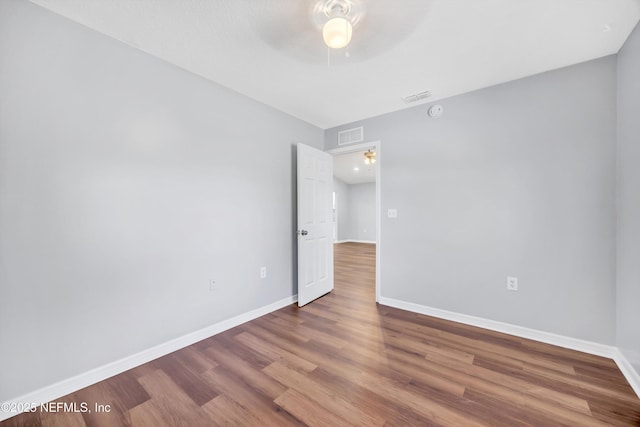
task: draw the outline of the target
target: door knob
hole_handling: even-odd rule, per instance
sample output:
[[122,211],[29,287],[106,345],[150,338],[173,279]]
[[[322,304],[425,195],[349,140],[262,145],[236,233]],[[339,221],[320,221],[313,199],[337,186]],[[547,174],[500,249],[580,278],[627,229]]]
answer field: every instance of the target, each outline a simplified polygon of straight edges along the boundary
[[306,230],[300,230],[302,231],[298,231],[298,234],[304,236],[308,235],[308,231]]

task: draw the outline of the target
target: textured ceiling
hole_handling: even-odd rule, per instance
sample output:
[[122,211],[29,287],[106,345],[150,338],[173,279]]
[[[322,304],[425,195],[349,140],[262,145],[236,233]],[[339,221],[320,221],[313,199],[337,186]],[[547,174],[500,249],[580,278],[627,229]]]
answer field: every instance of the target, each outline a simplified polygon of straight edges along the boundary
[[429,89],[434,95],[424,103],[546,71],[616,53],[640,18],[640,0],[356,0],[363,16],[354,28],[353,42],[346,50],[332,52],[329,58],[320,33],[318,16],[313,13],[318,1],[300,0],[30,0],[35,3],[107,35],[322,128],[327,128],[412,106],[404,103],[400,98]]

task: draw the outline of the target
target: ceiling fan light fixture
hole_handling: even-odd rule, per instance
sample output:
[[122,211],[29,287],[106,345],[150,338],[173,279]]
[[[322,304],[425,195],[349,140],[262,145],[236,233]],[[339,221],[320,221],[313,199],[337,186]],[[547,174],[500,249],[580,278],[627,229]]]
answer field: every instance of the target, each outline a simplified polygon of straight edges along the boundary
[[376,152],[369,149],[368,151],[364,153],[364,163],[368,165],[370,164],[374,164],[376,161]]
[[336,17],[331,19],[324,24],[322,33],[324,41],[329,48],[338,49],[345,47],[350,43],[353,29],[349,20],[343,17]]

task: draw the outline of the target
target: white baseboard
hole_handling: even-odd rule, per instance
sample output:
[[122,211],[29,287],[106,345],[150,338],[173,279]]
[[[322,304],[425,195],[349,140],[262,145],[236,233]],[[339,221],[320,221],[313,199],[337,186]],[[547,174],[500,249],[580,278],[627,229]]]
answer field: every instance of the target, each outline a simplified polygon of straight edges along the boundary
[[619,349],[617,349],[613,358],[620,370],[623,374],[638,397],[640,397],[640,374],[635,370],[633,366]]
[[346,239],[348,240],[342,240],[336,241],[334,242],[339,244],[342,243],[359,243],[372,244],[376,244],[376,241],[362,240]]
[[[297,302],[297,294],[223,321],[156,346],[81,374],[7,401],[8,404],[17,403],[13,406],[21,407],[26,403],[39,405],[56,399],[81,389],[173,352],[264,315]],[[0,409],[0,422],[18,414],[20,412],[5,412]]]
[[[297,294],[196,331],[119,360],[7,401],[8,403],[37,404],[49,402],[138,366],[242,324],[296,302]],[[505,333],[609,358],[614,360],[636,394],[640,397],[640,376],[623,354],[615,347],[591,342],[500,322],[439,309],[380,296],[380,304],[418,313]],[[18,414],[18,412],[0,412],[0,422]]]
[[592,342],[510,324],[444,310],[384,297],[380,297],[379,302],[381,304],[408,311],[440,318],[456,322],[479,327],[516,336],[550,344],[595,355],[613,359],[639,398],[640,396],[640,377],[631,364],[617,347]]
[[444,310],[384,297],[380,297],[380,304],[386,305],[401,309],[478,327],[550,344],[566,348],[609,358],[613,358],[617,350],[615,347],[560,335],[501,322]]

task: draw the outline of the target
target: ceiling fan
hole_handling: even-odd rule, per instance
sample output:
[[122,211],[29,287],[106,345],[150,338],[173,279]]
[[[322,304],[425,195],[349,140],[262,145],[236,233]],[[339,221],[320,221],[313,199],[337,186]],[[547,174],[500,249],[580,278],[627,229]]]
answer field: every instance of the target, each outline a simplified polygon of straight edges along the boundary
[[426,15],[433,2],[428,0],[276,0],[257,2],[255,13],[250,16],[252,27],[263,41],[272,48],[299,61],[321,64],[326,64],[327,48],[331,52],[331,65],[339,65],[372,58],[388,50],[411,35]]
[[358,24],[364,13],[364,7],[359,3],[348,0],[321,0],[316,3],[313,13],[313,20],[316,26],[322,26],[322,36],[325,43],[330,49],[338,49],[346,47],[350,43],[352,36],[353,26]]

